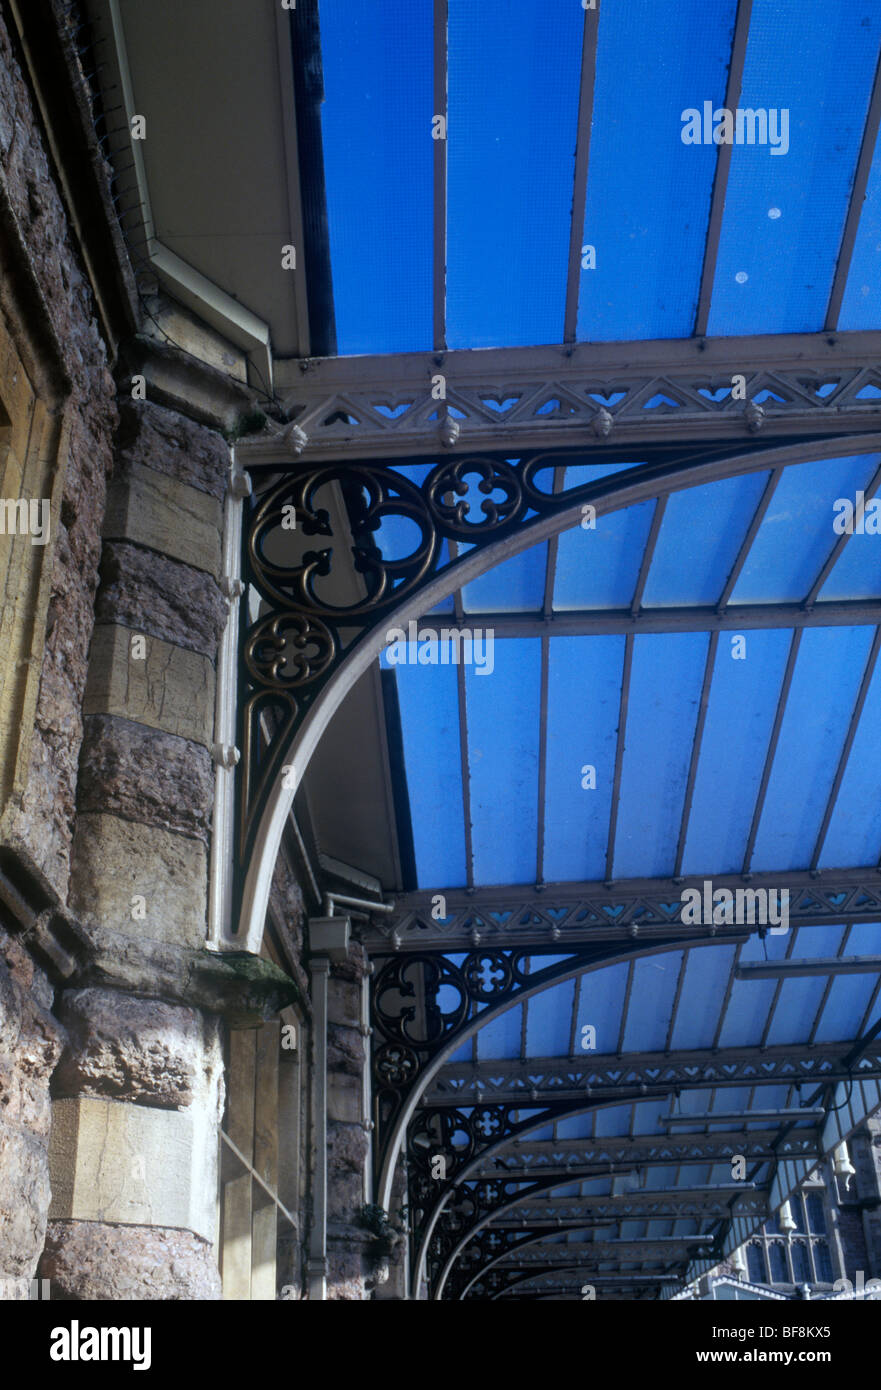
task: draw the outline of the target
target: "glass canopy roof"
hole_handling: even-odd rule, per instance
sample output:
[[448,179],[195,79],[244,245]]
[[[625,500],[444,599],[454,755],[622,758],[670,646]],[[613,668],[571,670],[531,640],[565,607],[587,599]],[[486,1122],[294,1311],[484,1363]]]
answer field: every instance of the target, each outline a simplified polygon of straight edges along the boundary
[[[458,349],[739,337],[881,329],[881,0],[807,7],[801,0],[606,0],[589,11],[570,0],[511,6],[494,0],[321,0],[324,172],[339,354],[435,353]],[[666,492],[590,517],[484,571],[419,620],[436,637],[434,657],[424,661],[425,639],[388,646],[380,661],[403,887],[431,950],[428,904],[451,893],[479,895],[475,921],[493,922],[493,901],[530,903],[535,891],[649,881],[669,887],[689,878],[874,870],[881,860],[881,537],[832,525],[840,499],[871,498],[881,482],[881,455],[854,438],[780,461]],[[455,1290],[492,1296],[491,1263],[517,1226],[540,1229],[517,1263],[537,1271],[583,1267],[624,1275],[680,1276],[720,1222],[696,1201],[731,1188],[731,1157],[746,1135],[769,1141],[748,1182],[782,1201],[783,1138],[827,1139],[815,1098],[824,1074],[808,1050],[861,1041],[876,1023],[881,924],[855,914],[738,939],[653,944],[583,968],[560,947],[536,947],[525,974],[573,964],[567,977],[488,1015],[431,1073],[408,1135],[460,1154],[451,1205],[496,1178],[551,1184],[497,1212],[476,1266],[461,1258]],[[422,402],[420,424],[436,431],[416,448],[390,445],[381,463],[419,487],[473,421],[452,403]],[[603,478],[643,479],[649,466],[637,445],[589,461],[599,433],[586,431],[577,453],[546,455],[555,493]],[[671,1058],[694,1071],[647,1099],[604,1099],[610,1076],[661,1077]],[[503,370],[481,390],[482,415],[499,414],[535,388]],[[664,440],[674,450],[682,401],[660,379],[640,407],[671,424]],[[540,1079],[550,1073],[566,1092],[568,1062],[589,1094],[550,1117]],[[786,405],[764,342],[750,407]],[[372,539],[385,559],[408,549],[408,519],[385,517]],[[356,450],[358,417],[341,388],[325,422]],[[633,388],[613,377],[598,395],[596,363],[588,397],[611,410]],[[413,405],[383,380],[374,409],[393,421]],[[743,139],[713,141],[726,110],[744,112]],[[729,399],[732,383],[708,378],[693,389],[714,402]],[[552,386],[536,414],[565,415],[564,387]],[[814,399],[836,392],[840,377],[800,378]],[[517,1137],[491,1142],[502,1101]],[[442,566],[472,548],[444,538]],[[466,630],[475,638],[470,661],[454,654]],[[867,378],[856,396],[864,405],[881,397]],[[487,1143],[466,1163],[476,1129]],[[450,967],[465,969],[465,954],[447,951]]]
[[[435,20],[432,0],[320,0],[325,99],[321,114],[338,345],[344,355],[563,342],[569,280],[576,292],[576,340],[603,341],[881,327],[881,269],[878,228],[881,170],[871,103],[881,36],[879,0],[811,6],[795,0],[727,0],[677,0],[673,7],[650,0],[604,1],[583,41],[584,10],[571,0],[512,6],[502,0],[449,0],[445,50],[446,97],[436,87]],[[726,108],[760,113],[768,128],[743,126],[741,142],[714,144],[712,115]],[[433,118],[446,115],[445,177],[436,185]],[[445,262],[443,344],[433,330],[432,295]],[[701,114],[700,143],[684,143],[689,110]],[[866,184],[865,204],[847,219],[858,173]]]

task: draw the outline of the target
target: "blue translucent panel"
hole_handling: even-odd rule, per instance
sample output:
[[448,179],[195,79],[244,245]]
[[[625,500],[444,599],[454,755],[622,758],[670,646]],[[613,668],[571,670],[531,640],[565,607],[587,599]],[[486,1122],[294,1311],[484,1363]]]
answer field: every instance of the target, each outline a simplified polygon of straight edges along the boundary
[[[604,874],[611,804],[625,639],[621,636],[557,637],[549,642],[544,873],[546,881],[601,879]],[[591,781],[590,772],[582,773],[585,767],[594,767],[596,787],[582,787],[583,780]]]
[[681,951],[635,960],[633,986],[624,1037],[623,1051],[656,1051],[664,1048],[671,1017],[682,956]]
[[328,222],[338,351],[342,353],[371,353],[429,349],[432,344],[432,284],[433,142],[431,138],[433,9],[431,0],[365,0],[354,8],[347,0],[320,0],[324,101],[321,107]]
[[787,702],[756,840],[751,867],[756,872],[809,867],[847,731],[874,629],[864,628],[821,628],[804,630]]
[[881,955],[881,923],[859,923],[852,926],[848,939],[846,949],[846,956]]
[[[828,976],[790,978],[783,981],[768,1036],[769,1045],[782,1045],[806,1039],[810,1034],[822,1003]],[[843,935],[843,929],[838,927],[824,929],[814,928],[809,935],[816,955],[823,957],[836,955]],[[807,933],[799,931],[793,954],[796,959],[807,955],[805,948]],[[854,1028],[860,1020],[855,1019]]]
[[763,472],[729,479],[676,492],[668,499],[642,600],[644,607],[716,603],[721,595],[766,484],[769,473]]
[[[756,1046],[760,1043],[776,991],[776,980],[735,980],[720,1034],[720,1047]],[[765,960],[781,960],[785,957],[789,939],[789,934],[767,935],[762,942],[755,932],[743,946],[740,958],[743,963]]]
[[652,0],[631,0],[626,4],[601,7],[588,182],[583,242],[596,247],[596,268],[581,270],[578,339],[599,341],[689,336],[693,329],[716,161],[715,147],[684,145],[681,111],[708,99],[723,102],[735,10],[734,0],[678,0],[673,23],[668,9]]
[[418,884],[422,887],[465,885],[466,873],[456,668],[449,666],[396,666],[397,683]]
[[496,566],[476,580],[464,586],[462,592],[463,606],[466,611],[475,612],[513,611],[520,612],[542,610],[547,564],[547,542],[528,549]]
[[672,1048],[677,1049],[707,1048],[712,1045],[717,1028],[720,1003],[724,996],[734,956],[735,947],[724,947],[692,950],[689,955],[672,1038]]
[[[578,1022],[576,1031],[579,1041],[582,1026],[589,1023],[596,1029],[596,1054],[609,1054],[617,1051],[619,1033],[629,965],[623,962],[600,971],[583,975],[579,1004]],[[580,1041],[575,1050],[580,1054]]]
[[523,1005],[508,1010],[481,1028],[477,1034],[477,1054],[479,1060],[517,1059],[521,1054],[522,1016]]
[[872,163],[837,326],[844,331],[876,328],[881,326],[881,138],[876,138]]
[[557,611],[581,608],[619,608],[629,606],[633,597],[656,503],[649,501],[597,517],[594,529],[584,529],[579,525],[561,532],[558,541],[553,607]]
[[590,1136],[593,1130],[593,1112],[589,1112],[560,1119],[556,1126],[559,1137],[563,1139],[586,1138]]
[[819,859],[819,867],[853,867],[877,863],[881,855],[881,661],[877,661]]
[[862,975],[842,975],[834,978],[814,1040],[821,1043],[827,1042],[851,1040],[857,1035],[878,983],[877,973]]
[[541,643],[539,639],[505,639],[495,643],[492,674],[476,671],[474,666],[465,666],[474,877],[476,883],[534,883],[536,868]]
[[785,469],[753,543],[731,598],[733,604],[801,600],[808,594],[838,538],[833,529],[835,499],[844,496],[855,498],[855,490],[864,488],[874,472],[877,455],[865,455],[803,463]]
[[634,639],[625,748],[622,766],[613,877],[667,877],[673,871],[698,706],[709,638],[706,633],[641,635]]
[[[756,797],[759,788],[792,635],[788,630],[720,634],[699,758],[683,859],[683,874],[733,873],[742,868]],[[739,635],[745,639],[745,658],[734,659],[733,653],[740,650],[731,639]]]
[[678,1114],[689,1115],[707,1112],[711,1108],[713,1092],[711,1088],[683,1091],[675,1100],[671,1098],[669,1109],[669,1114]]
[[849,540],[820,591],[819,596],[820,601],[829,601],[877,598],[881,593],[881,548],[875,535],[862,535],[854,534]]
[[596,1111],[595,1135],[602,1137],[619,1137],[628,1134],[632,1116],[632,1107],[628,1105],[617,1105],[608,1107],[601,1107]]
[[[526,1054],[530,1057],[569,1056],[572,1010],[576,981],[570,979],[533,997],[528,1001],[527,1014]],[[576,1038],[576,1050],[580,1046]]]
[[448,1060],[450,1063],[467,1062],[471,1062],[473,1053],[472,1048],[473,1039],[469,1037],[449,1056]]
[[504,0],[449,0],[448,114],[447,337],[450,348],[528,344],[562,340],[584,11],[565,0],[545,0],[541,6],[512,6]]
[[[660,1128],[660,1122],[662,1118],[669,1110],[669,1101],[667,1097],[664,1097],[634,1105],[633,1128],[635,1134],[644,1134],[657,1132]],[[655,1171],[649,1168],[648,1172]]]
[[[775,154],[770,143],[733,146],[708,330],[711,335],[821,331],[823,326],[864,127],[879,45],[879,11],[877,3],[831,5],[819,11],[796,0],[754,0],[739,108],[780,112],[775,124],[769,114],[769,141],[773,133],[781,151]],[[788,110],[788,142],[786,132],[783,110]]]

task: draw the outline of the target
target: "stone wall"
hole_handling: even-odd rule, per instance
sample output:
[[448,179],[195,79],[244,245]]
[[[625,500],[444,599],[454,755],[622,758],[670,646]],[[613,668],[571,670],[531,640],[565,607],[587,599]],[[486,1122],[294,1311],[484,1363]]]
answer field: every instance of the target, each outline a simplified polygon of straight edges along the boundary
[[53,990],[44,972],[37,968],[25,947],[0,927],[0,1281],[23,1281],[20,1293],[6,1285],[1,1296],[26,1297],[26,1282],[32,1278],[44,1243],[49,1199],[48,1149],[50,1125],[49,1079],[61,1053],[65,1034],[52,1014]]
[[[65,412],[70,438],[61,463],[65,470],[61,510],[52,516],[53,547],[51,593],[30,767],[26,790],[2,827],[4,842],[22,846],[64,899],[66,895],[75,805],[77,767],[82,733],[81,710],[92,630],[106,484],[112,464],[112,439],[116,421],[116,390],[96,316],[96,305],[79,258],[60,191],[52,172],[35,103],[16,56],[13,40],[0,13],[0,178],[30,265],[41,291],[57,350],[70,386]],[[31,338],[30,323],[9,324],[14,340]],[[23,356],[34,356],[33,345],[22,342]]]
[[[27,774],[4,812],[0,838],[63,903],[67,895],[88,652],[91,638],[107,474],[111,471],[116,392],[89,287],[46,147],[41,120],[15,44],[0,11],[0,197],[3,207],[0,253],[3,285],[0,302],[4,330],[26,370],[38,400],[48,379],[65,382],[63,410],[55,399],[43,403],[64,420],[57,466],[64,474],[55,490],[46,560],[51,570],[46,629],[35,634],[34,649],[41,664]],[[22,939],[0,932],[0,1276],[30,1279],[34,1275],[45,1235],[49,1197],[48,1146],[50,1127],[49,1080],[62,1049],[64,1030],[53,1016],[53,987],[45,971],[36,965]],[[17,381],[1,379],[0,393],[14,393]],[[32,304],[32,312],[19,311],[23,302]]]

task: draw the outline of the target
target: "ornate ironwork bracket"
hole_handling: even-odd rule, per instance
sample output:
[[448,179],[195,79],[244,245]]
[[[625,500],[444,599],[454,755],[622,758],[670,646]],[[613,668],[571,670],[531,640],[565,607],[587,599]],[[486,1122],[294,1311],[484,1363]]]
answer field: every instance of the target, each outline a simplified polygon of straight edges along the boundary
[[[595,500],[600,512],[603,498],[621,491],[621,474],[557,491],[564,467],[618,457],[608,449],[542,452],[518,457],[485,454],[408,461],[429,466],[421,484],[411,481],[406,459],[396,468],[377,462],[247,464],[253,475],[244,542],[243,579],[250,588],[250,609],[241,640],[240,748],[237,849],[240,869],[250,858],[262,814],[276,778],[285,778],[284,755],[314,702],[358,644],[404,602],[414,599],[441,571],[474,564],[475,554],[498,542],[525,535],[530,527],[564,513],[582,500]],[[754,443],[649,446],[641,451],[647,462],[627,474],[627,481],[650,496],[668,489],[681,472],[684,486],[691,466],[718,464],[724,473],[726,457],[749,455],[760,447]],[[458,555],[460,544],[468,547],[468,556]]]

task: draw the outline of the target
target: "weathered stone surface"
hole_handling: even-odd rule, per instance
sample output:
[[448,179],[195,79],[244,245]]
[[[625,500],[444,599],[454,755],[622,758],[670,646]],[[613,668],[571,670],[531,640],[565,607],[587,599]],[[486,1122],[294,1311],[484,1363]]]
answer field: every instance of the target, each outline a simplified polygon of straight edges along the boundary
[[45,1138],[49,1127],[48,1080],[59,1059],[64,1041],[64,1033],[57,1021],[39,1001],[39,995],[45,996],[46,982],[34,965],[23,946],[0,929],[0,1117],[7,1124],[20,1127],[29,1134]]
[[154,549],[215,576],[219,573],[221,549],[222,507],[213,497],[171,477],[135,462],[128,462],[117,470],[108,491],[103,533],[106,540],[127,540]]
[[332,976],[328,983],[328,1017],[335,1023],[351,1027],[359,1021],[361,1010],[361,984]]
[[194,1010],[153,1000],[143,1000],[119,992],[92,988],[64,992],[58,1015],[68,1034],[68,1042],[54,1076],[52,1090],[56,1096],[98,1096],[161,1107],[182,1108],[191,1103],[203,1069],[204,1044],[201,1018]]
[[32,1277],[43,1245],[50,1195],[48,1160],[46,1146],[20,1128],[10,1126],[0,1120],[0,1273],[0,1279]]
[[230,952],[218,953],[205,949],[189,949],[176,944],[125,935],[111,930],[92,928],[90,935],[94,954],[77,979],[77,984],[126,989],[148,996],[178,1001],[207,1012],[221,1014],[231,1026],[254,1028],[295,1001],[302,1010],[302,1001],[296,983],[271,962],[247,953]]
[[365,1041],[358,1030],[336,1024],[328,1024],[328,1035],[327,1067],[329,1071],[343,1072],[353,1076],[362,1076],[365,1056]]
[[97,622],[115,624],[148,634],[214,659],[228,612],[228,605],[217,583],[205,572],[170,558],[125,542],[108,541],[104,547],[100,564],[100,583],[95,608]]
[[53,993],[43,972],[36,967],[21,942],[0,928],[0,1279],[32,1277],[42,1245],[49,1203],[49,1185],[47,1148],[50,1118],[49,1081],[64,1041],[64,1032],[46,1008]]
[[353,1222],[364,1201],[364,1173],[369,1145],[368,1136],[360,1124],[331,1124],[328,1128],[328,1218],[337,1222]]
[[214,766],[205,747],[175,735],[158,732],[127,719],[108,715],[91,715],[86,718],[79,779],[78,804],[80,812],[107,812],[138,823],[157,826],[207,841],[210,832],[214,789]]
[[137,824],[104,814],[83,814],[78,817],[72,869],[70,903],[84,923],[136,936],[196,947],[204,942],[206,929],[207,859],[202,843],[156,827]]
[[88,1301],[200,1301],[221,1299],[221,1283],[212,1245],[191,1231],[151,1226],[117,1226],[100,1222],[52,1221],[48,1228],[45,1251],[40,1266],[41,1276],[50,1280],[52,1299]]
[[230,458],[229,447],[219,433],[193,422],[171,410],[151,403],[131,401],[125,403],[121,411],[117,442],[120,459],[124,462],[137,462],[221,499],[225,494]]
[[[107,475],[112,463],[112,435],[116,422],[115,388],[96,320],[96,309],[45,146],[41,120],[8,35],[4,17],[0,17],[0,101],[9,142],[0,139],[0,176],[22,235],[72,389],[65,415],[70,433],[62,454],[66,464],[60,509],[53,509],[51,593],[27,786],[4,816],[3,836],[7,843],[27,848],[63,899],[66,893],[69,851],[74,815],[76,771],[81,731],[79,711],[85,679]],[[27,344],[35,325],[10,323]],[[3,282],[10,279],[8,262]]]
[[367,1133],[361,1125],[343,1124],[331,1124],[328,1128],[328,1159],[330,1167],[363,1174],[369,1149],[369,1141]]
[[331,974],[332,980],[341,981],[347,981],[351,983],[360,982],[368,971],[369,961],[366,950],[360,943],[352,941],[349,946],[348,954],[345,959],[332,961]]
[[52,1194],[50,1220],[70,1219],[181,1227],[213,1240],[215,1230],[219,1127],[223,1084],[219,1056],[206,1054],[207,1081],[188,1109],[172,1110],[91,1097],[55,1099],[53,1106],[49,1161]]
[[346,1124],[357,1124],[362,1118],[362,1086],[360,1078],[337,1072],[328,1074],[328,1116],[330,1120]]
[[90,670],[83,708],[84,715],[110,713],[208,746],[212,743],[215,681],[214,667],[206,657],[151,637],[141,637],[145,644],[143,660],[133,655],[132,637],[138,635],[125,628],[99,625],[95,630],[91,650]]

